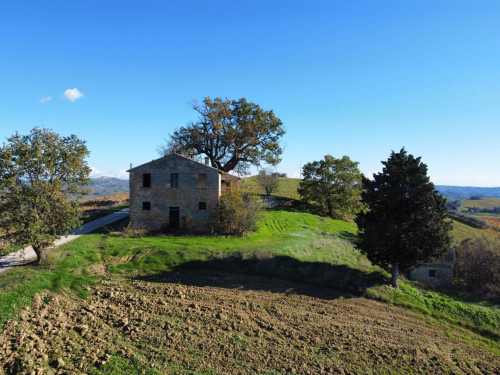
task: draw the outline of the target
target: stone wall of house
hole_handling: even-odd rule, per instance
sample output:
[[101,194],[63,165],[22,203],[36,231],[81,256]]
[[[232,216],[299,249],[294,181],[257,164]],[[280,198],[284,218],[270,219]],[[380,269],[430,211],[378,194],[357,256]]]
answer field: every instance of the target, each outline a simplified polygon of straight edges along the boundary
[[421,265],[420,267],[410,271],[409,275],[410,279],[430,284],[434,284],[449,285],[453,284],[453,268],[455,255],[453,248],[449,248],[442,258],[435,259],[429,263]]
[[[201,232],[207,230],[208,225],[212,218],[213,211],[216,207],[221,188],[221,179],[219,171],[181,156],[170,155],[142,165],[131,170],[129,179],[130,189],[130,221],[132,229],[158,230],[169,227],[169,209],[179,207],[180,228],[188,229],[189,223],[193,224],[193,230]],[[151,174],[151,187],[143,187],[143,174]],[[178,184],[176,188],[171,185],[171,173],[178,173]],[[206,187],[199,187],[200,174],[206,174]],[[150,202],[150,209],[144,209],[143,202]],[[200,202],[204,203],[205,209],[200,209]]]
[[453,276],[452,267],[444,265],[432,265],[423,265],[411,271],[410,272],[410,279],[429,284],[449,285],[453,284]]

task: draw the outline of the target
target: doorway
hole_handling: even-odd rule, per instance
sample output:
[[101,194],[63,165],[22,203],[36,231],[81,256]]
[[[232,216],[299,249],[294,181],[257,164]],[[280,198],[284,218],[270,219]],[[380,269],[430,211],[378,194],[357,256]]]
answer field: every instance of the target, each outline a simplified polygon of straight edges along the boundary
[[179,207],[170,207],[169,210],[169,227],[173,229],[179,229],[180,225],[180,211]]

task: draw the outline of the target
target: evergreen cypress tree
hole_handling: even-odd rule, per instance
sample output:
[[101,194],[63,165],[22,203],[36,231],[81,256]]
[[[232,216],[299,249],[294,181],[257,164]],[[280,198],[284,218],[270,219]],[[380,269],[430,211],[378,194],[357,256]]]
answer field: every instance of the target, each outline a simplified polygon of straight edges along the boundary
[[392,152],[388,160],[382,163],[384,167],[381,173],[374,174],[373,181],[363,177],[363,185],[362,202],[369,208],[358,215],[356,220],[359,230],[359,240],[358,247],[374,263],[387,268],[391,268],[392,277],[391,282],[394,287],[398,287],[399,269],[407,269],[429,261],[433,258],[441,256],[447,251],[451,241],[449,233],[451,229],[451,224],[446,218],[446,200],[436,191],[427,174],[427,166],[421,162],[421,158],[408,155],[403,147],[398,153]]

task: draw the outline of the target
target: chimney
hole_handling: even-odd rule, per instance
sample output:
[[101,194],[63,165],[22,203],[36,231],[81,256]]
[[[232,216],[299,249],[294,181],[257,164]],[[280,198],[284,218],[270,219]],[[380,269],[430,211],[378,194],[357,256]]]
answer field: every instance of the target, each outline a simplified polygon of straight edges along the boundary
[[205,157],[205,163],[208,167],[209,163],[209,157]]

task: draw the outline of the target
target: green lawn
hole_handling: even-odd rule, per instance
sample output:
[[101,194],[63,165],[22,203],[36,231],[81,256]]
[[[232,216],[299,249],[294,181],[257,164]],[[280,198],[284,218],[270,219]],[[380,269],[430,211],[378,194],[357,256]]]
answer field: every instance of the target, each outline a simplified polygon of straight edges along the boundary
[[71,291],[85,298],[85,286],[100,281],[102,271],[121,277],[141,277],[188,267],[213,267],[234,272],[262,274],[330,287],[346,293],[357,294],[407,308],[425,315],[455,324],[485,330],[495,338],[500,338],[500,310],[464,300],[458,301],[446,294],[413,282],[401,281],[402,290],[395,290],[387,286],[388,274],[373,265],[352,245],[356,235],[356,228],[353,223],[321,217],[309,213],[272,210],[265,212],[257,231],[247,236],[239,238],[218,236],[173,236],[169,235],[139,236],[128,230],[85,235],[52,251],[48,263],[42,266],[29,265],[16,268],[0,274],[0,326],[22,308],[30,303],[35,293],[46,290],[55,292],[63,290]]

